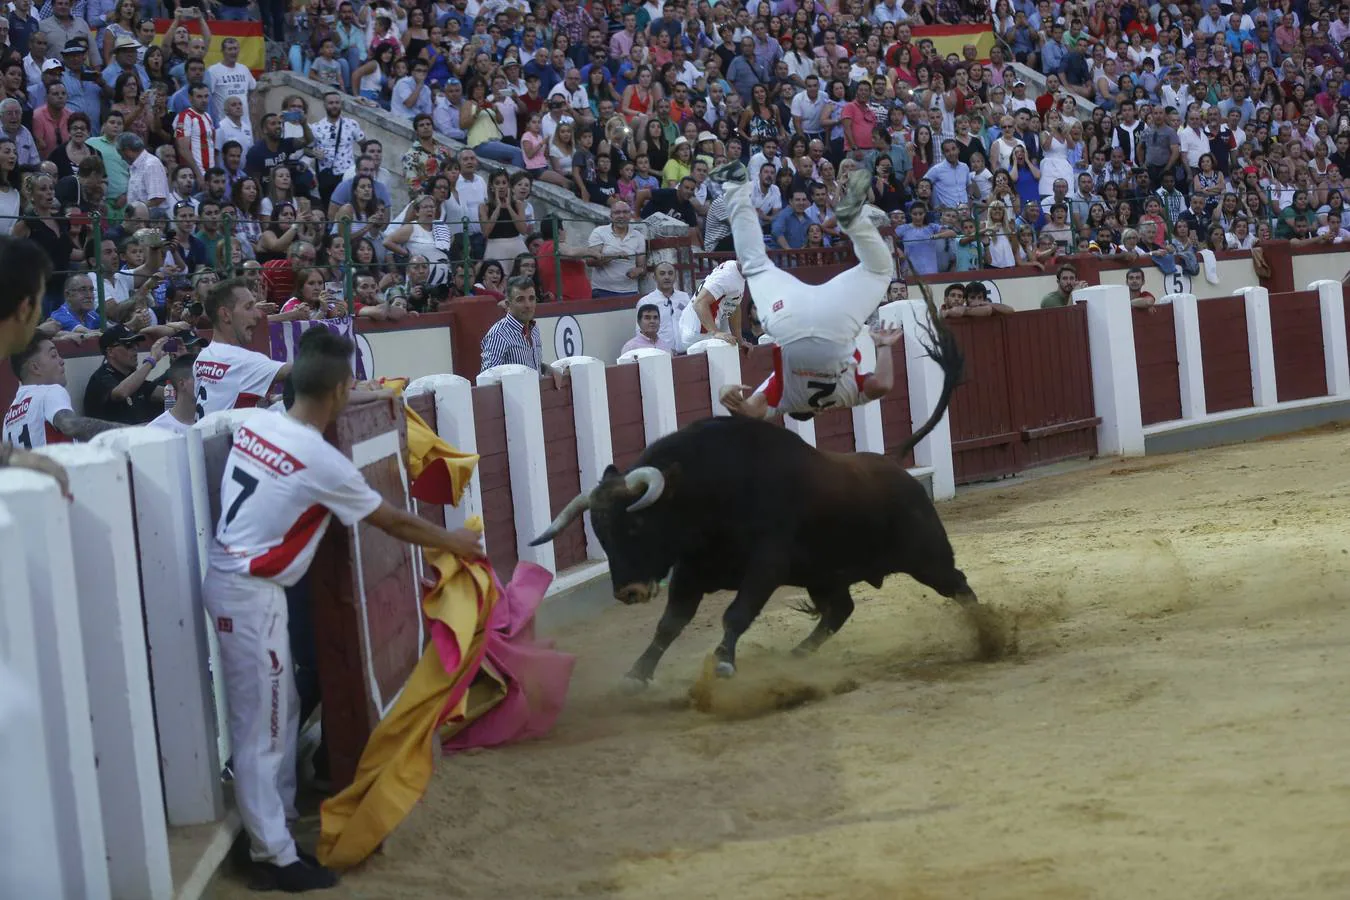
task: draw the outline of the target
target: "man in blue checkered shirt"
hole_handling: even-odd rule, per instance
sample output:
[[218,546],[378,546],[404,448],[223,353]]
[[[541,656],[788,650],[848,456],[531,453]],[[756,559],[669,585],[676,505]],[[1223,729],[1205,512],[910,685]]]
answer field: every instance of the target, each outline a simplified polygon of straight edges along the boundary
[[535,287],[531,278],[517,275],[507,281],[507,314],[486,333],[481,343],[481,369],[486,370],[492,367],[505,364],[525,365],[545,374],[540,328],[534,319],[537,300]]

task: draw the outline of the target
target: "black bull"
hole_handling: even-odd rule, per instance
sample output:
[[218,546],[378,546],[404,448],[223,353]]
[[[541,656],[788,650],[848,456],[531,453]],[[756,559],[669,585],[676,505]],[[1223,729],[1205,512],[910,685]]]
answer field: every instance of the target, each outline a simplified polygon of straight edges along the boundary
[[785,429],[761,420],[736,416],[701,419],[649,445],[627,475],[609,465],[598,486],[574,499],[532,546],[550,540],[589,509],[593,529],[608,557],[615,597],[627,605],[652,599],[658,580],[670,574],[668,603],[651,643],[629,672],[630,679],[649,682],[661,657],[693,617],[704,595],[717,590],[737,591],[723,616],[724,636],[716,651],[718,675],[734,675],[736,645],[778,586],[804,587],[819,622],[794,652],[812,652],[842,627],[855,608],[849,587],[863,580],[878,588],[889,573],[905,573],[944,596],[969,604],[977,600],[955,563],[953,549],[932,502],[920,483],[898,462],[941,420],[962,370],[960,349],[938,318],[937,334],[928,351],[944,370],[944,385],[932,417],[893,455],[821,452]]

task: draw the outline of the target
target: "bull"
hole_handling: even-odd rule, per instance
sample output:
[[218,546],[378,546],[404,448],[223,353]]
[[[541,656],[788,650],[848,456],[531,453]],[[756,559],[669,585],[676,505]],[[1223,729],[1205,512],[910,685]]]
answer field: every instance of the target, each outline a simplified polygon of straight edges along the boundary
[[625,605],[646,602],[655,597],[659,580],[669,574],[668,601],[652,641],[627,674],[637,687],[647,685],[666,650],[692,620],[705,594],[723,589],[737,592],[723,615],[723,639],[714,651],[718,676],[734,676],[737,644],[779,586],[805,588],[810,600],[804,610],[819,617],[815,628],[793,651],[800,656],[813,652],[840,630],[855,609],[849,588],[860,580],[879,588],[887,574],[905,573],[945,597],[972,606],[978,601],[959,568],[942,522],[922,485],[898,462],[941,421],[964,366],[960,349],[928,300],[932,328],[925,348],[945,374],[940,396],[932,415],[893,455],[822,452],[774,423],[739,416],[703,418],[647,446],[630,472],[607,466],[597,487],[574,498],[531,546],[547,543],[589,510],[593,529],[608,557],[614,597]]

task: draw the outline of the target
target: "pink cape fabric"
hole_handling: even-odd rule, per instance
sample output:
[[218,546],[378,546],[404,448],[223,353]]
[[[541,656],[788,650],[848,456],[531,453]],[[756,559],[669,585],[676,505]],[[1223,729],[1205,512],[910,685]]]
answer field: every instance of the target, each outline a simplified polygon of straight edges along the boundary
[[[475,679],[485,659],[506,682],[507,695],[490,710],[442,743],[446,752],[493,746],[540,736],[551,730],[563,708],[576,657],[555,649],[553,641],[534,638],[534,616],[553,577],[548,570],[529,562],[518,562],[510,582],[503,587],[494,572],[491,576],[500,596],[488,619],[481,655],[447,697],[438,725],[444,725]],[[431,620],[431,635],[447,673],[457,671],[460,661],[459,645],[443,622]]]

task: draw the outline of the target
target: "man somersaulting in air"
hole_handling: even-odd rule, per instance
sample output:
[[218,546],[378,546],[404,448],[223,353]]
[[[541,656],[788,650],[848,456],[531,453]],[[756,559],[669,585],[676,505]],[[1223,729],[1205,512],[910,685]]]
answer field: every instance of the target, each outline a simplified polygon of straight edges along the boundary
[[[875,370],[867,375],[857,372],[862,356],[855,345],[868,319],[883,301],[896,269],[891,253],[871,217],[884,213],[864,205],[870,179],[854,174],[835,213],[841,230],[850,237],[859,263],[822,285],[807,285],[773,263],[767,255],[763,234],[751,200],[752,188],[744,165],[736,161],[711,174],[725,184],[726,205],[741,273],[748,283],[762,327],[773,341],[774,369],[769,378],[753,391],[746,385],[727,385],[720,393],[721,402],[732,413],[760,418],[784,414],[804,421],[828,409],[857,406],[885,395],[894,386],[891,352],[880,352],[896,344],[902,335],[901,329],[875,328],[869,333],[878,350]],[[929,289],[919,282],[927,298]]]

